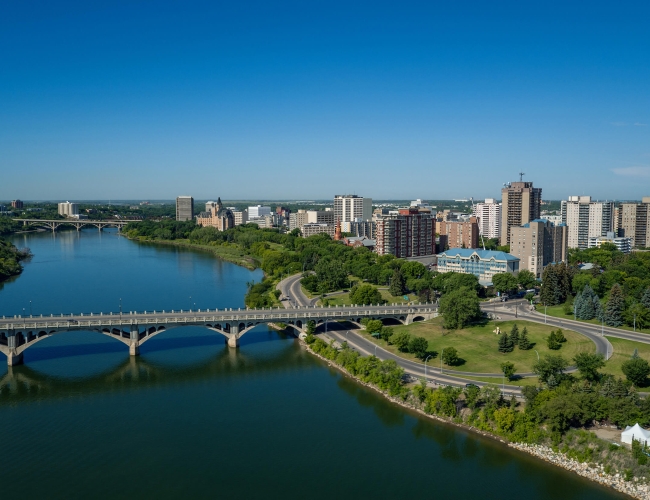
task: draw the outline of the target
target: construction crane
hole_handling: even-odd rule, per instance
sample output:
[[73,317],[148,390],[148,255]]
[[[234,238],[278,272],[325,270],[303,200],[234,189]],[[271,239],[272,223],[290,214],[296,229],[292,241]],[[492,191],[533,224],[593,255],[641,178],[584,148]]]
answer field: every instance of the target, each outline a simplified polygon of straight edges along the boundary
[[[479,222],[478,227],[479,225],[479,233],[481,240],[483,250],[486,250],[484,242],[484,240],[482,232],[482,223],[480,223],[480,219],[477,215],[477,219]],[[472,204],[473,214],[476,214],[476,211],[474,203],[473,197],[469,198]]]

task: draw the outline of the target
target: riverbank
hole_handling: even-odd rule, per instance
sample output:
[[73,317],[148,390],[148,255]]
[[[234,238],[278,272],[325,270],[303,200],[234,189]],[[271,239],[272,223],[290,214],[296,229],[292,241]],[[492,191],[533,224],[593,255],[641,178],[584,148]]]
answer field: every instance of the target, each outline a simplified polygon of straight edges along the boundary
[[[502,436],[475,427],[464,422],[461,414],[455,418],[441,416],[423,411],[424,402],[420,402],[420,405],[414,404],[412,394],[405,398],[391,396],[389,393],[351,373],[336,362],[314,351],[309,343],[301,340],[301,343],[309,353],[328,363],[328,366],[336,368],[344,375],[350,377],[363,386],[379,393],[390,402],[429,418],[464,429],[498,441],[518,450],[526,452],[536,457],[575,473],[581,476],[635,498],[642,500],[650,500],[650,488],[647,483],[640,482],[638,477],[627,481],[622,473],[608,474],[603,464],[591,464],[573,459],[544,445],[511,442]],[[647,482],[647,477],[641,480]]]
[[246,268],[250,270],[256,270],[260,265],[259,261],[253,257],[242,252],[237,247],[225,246],[204,245],[192,243],[187,240],[164,240],[141,238],[142,237],[131,238],[127,235],[126,237],[139,243],[180,247],[207,252],[212,254],[218,258]]

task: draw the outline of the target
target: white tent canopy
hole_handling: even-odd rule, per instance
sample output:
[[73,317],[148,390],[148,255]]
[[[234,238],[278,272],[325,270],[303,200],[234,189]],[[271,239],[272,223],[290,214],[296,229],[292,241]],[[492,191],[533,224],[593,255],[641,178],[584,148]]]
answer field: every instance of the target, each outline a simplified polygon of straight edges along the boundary
[[633,439],[639,441],[643,444],[644,443],[650,446],[650,431],[644,429],[637,423],[633,426],[628,426],[621,434],[621,441],[624,443],[631,444]]

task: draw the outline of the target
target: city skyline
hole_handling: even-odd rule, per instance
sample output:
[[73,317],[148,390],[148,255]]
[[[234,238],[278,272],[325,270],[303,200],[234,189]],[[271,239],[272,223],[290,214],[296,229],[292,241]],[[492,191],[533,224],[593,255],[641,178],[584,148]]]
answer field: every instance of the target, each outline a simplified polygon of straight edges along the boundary
[[560,200],[575,194],[589,194],[595,199],[642,199],[650,180],[650,98],[647,91],[649,42],[643,23],[650,11],[646,3],[547,4],[543,9],[518,3],[445,5],[409,3],[396,8],[390,3],[331,4],[251,3],[226,6],[194,1],[189,3],[161,2],[78,4],[70,1],[40,7],[37,13],[26,3],[5,5],[0,40],[8,49],[0,89],[4,104],[0,128],[3,174],[1,199],[173,199],[184,192],[208,200],[216,190],[233,199],[327,199],[332,192],[359,191],[378,199],[406,199],[431,193],[433,199],[498,198],[503,183],[517,181],[519,172],[544,190],[544,199]]

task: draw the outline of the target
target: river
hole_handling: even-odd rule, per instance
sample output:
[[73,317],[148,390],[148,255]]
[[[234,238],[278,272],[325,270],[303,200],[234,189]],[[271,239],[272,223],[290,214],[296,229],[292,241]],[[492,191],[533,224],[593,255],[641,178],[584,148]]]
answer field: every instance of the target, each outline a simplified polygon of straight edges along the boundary
[[[228,349],[222,336],[198,327],[172,329],[142,345],[139,357],[130,359],[126,345],[97,333],[72,332],[45,339],[25,351],[25,364],[8,369],[0,360],[0,420],[3,429],[0,489],[3,498],[114,498],[119,497],[192,498],[374,498],[587,499],[624,498],[620,494],[511,449],[499,442],[426,418],[392,404],[304,351],[296,340],[261,326],[243,336],[239,350]],[[29,246],[35,254],[22,275],[0,286],[0,315],[26,314],[115,311],[137,310],[241,307],[248,282],[261,279],[261,271],[250,271],[202,253],[179,248],[136,244],[109,230],[16,235],[11,239],[18,247]]]

